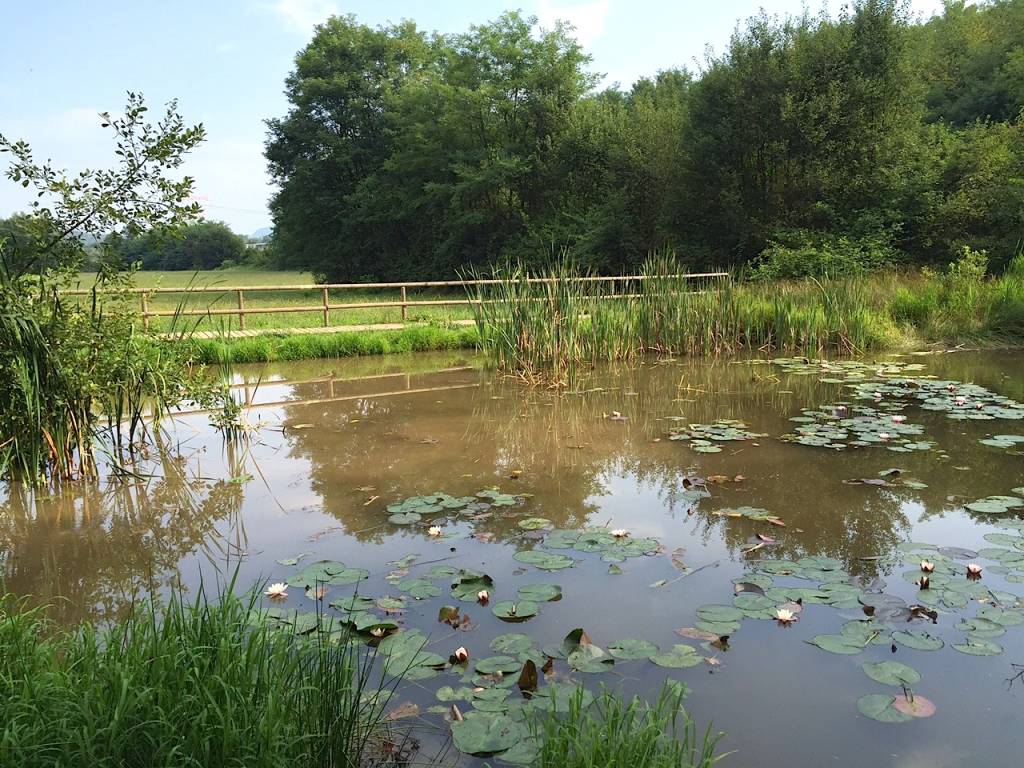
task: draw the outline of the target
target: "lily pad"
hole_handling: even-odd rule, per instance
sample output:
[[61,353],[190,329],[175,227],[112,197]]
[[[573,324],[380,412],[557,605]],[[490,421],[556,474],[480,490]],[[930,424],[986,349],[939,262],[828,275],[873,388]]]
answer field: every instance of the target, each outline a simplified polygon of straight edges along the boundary
[[490,648],[495,651],[502,654],[518,654],[523,653],[529,650],[533,647],[533,639],[527,635],[519,633],[509,633],[495,637],[490,644]]
[[518,592],[519,599],[535,602],[556,601],[561,599],[562,595],[561,587],[557,585],[547,584],[534,584],[519,587]]
[[920,682],[921,676],[916,670],[902,663],[893,661],[885,661],[874,663],[865,663],[862,668],[867,676],[879,683],[896,686],[913,686]]
[[653,663],[661,667],[670,668],[686,668],[699,665],[703,662],[703,658],[692,646],[685,644],[676,644],[670,652],[651,655],[650,659]]
[[903,646],[922,651],[936,651],[941,649],[944,645],[943,640],[923,630],[903,630],[892,633],[892,640]]
[[525,530],[538,530],[552,526],[552,522],[546,518],[536,517],[528,517],[518,522],[518,527],[519,527]]
[[492,613],[500,619],[513,622],[520,621],[525,621],[538,613],[539,607],[537,603],[525,600],[518,601],[504,601],[496,603],[492,608]]
[[880,722],[894,723],[910,721],[911,716],[893,708],[896,697],[886,694],[869,694],[859,698],[857,702],[858,710],[866,716]]
[[516,659],[509,656],[499,655],[478,660],[475,665],[476,672],[482,674],[493,674],[500,672],[503,674],[511,674],[519,671],[522,667],[522,663]]
[[613,642],[608,645],[608,650],[611,655],[617,659],[626,660],[646,659],[659,653],[659,648],[654,644],[646,640],[633,638],[627,638]]
[[576,563],[571,557],[555,553],[551,553],[535,550],[523,550],[516,553],[513,557],[516,561],[531,565],[543,570],[557,570],[567,568],[572,566]]
[[452,723],[452,736],[455,745],[462,753],[479,756],[485,756],[503,752],[515,746],[530,735],[526,726],[504,714],[472,711],[466,713],[463,720]]
[[1001,654],[1003,649],[1000,645],[986,640],[969,637],[966,642],[952,645],[955,650],[965,654],[979,656],[989,656]]
[[843,655],[856,655],[864,650],[865,644],[855,637],[841,634],[819,634],[807,641],[805,641],[831,653]]

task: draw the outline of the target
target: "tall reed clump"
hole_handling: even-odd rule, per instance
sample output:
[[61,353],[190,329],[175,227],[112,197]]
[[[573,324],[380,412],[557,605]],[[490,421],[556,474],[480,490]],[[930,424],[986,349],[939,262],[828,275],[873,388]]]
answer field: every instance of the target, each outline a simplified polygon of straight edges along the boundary
[[563,265],[532,279],[521,269],[497,270],[495,281],[472,288],[481,347],[496,367],[534,381],[562,386],[599,361],[629,360],[648,353],[702,356],[772,350],[806,354],[849,354],[883,346],[891,332],[862,285],[852,279],[770,284],[744,281],[736,274],[724,279],[692,279],[670,253],[649,257],[636,279],[622,279],[617,294],[603,283]]
[[585,706],[585,693],[580,689],[570,698],[566,716],[553,715],[540,719],[535,726],[540,747],[537,768],[710,768],[725,756],[714,754],[722,735],[713,735],[709,729],[699,735],[692,720],[682,707],[683,686],[665,685],[656,703],[647,704],[637,699],[625,700],[607,691],[601,691],[590,706]]
[[101,631],[86,625],[70,632],[50,624],[39,609],[27,609],[9,596],[0,598],[0,764],[24,768],[62,766],[113,768],[192,766],[359,768],[371,764],[391,764],[384,756],[395,746],[384,725],[389,689],[379,692],[369,689],[371,658],[350,643],[333,641],[323,634],[302,638],[248,624],[255,605],[252,599],[241,599],[228,591],[215,604],[202,596],[187,604],[177,595],[161,611],[151,604],[139,607],[134,616]]

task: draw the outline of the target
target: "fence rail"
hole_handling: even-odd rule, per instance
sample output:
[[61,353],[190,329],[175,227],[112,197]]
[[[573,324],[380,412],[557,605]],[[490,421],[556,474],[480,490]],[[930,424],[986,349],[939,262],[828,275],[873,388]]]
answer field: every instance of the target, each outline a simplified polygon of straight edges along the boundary
[[[235,286],[201,286],[134,288],[119,293],[139,296],[140,312],[145,328],[149,328],[151,318],[170,317],[199,317],[234,316],[238,318],[238,328],[245,331],[245,320],[248,315],[316,312],[322,314],[322,327],[330,328],[331,312],[338,311],[389,308],[401,308],[401,321],[406,322],[409,307],[471,306],[482,303],[479,299],[432,299],[424,300],[408,299],[408,289],[446,288],[495,285],[504,281],[497,279],[468,280],[401,282],[306,284],[277,286],[271,285]],[[167,310],[151,309],[149,303],[151,297],[166,294],[190,295],[197,294],[235,295],[235,307],[230,308],[175,309]],[[320,291],[321,301],[315,304],[288,306],[246,306],[245,293],[279,293]],[[703,272],[661,276],[630,275],[626,276],[590,276],[567,278],[573,282],[627,283],[655,279],[720,279],[729,277],[728,272]],[[331,303],[330,291],[371,290],[399,290],[396,300]],[[60,292],[65,296],[85,296],[93,294],[91,289],[68,289]],[[636,293],[609,293],[601,299],[619,299],[637,297]],[[530,283],[546,283],[557,282],[566,278],[527,278]]]

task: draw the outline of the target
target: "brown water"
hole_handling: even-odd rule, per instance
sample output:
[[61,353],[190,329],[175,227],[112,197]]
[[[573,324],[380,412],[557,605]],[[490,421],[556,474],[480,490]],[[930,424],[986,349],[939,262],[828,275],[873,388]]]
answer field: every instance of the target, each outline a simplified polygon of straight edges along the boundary
[[[748,363],[672,361],[597,371],[581,392],[556,395],[484,373],[472,358],[448,354],[360,361],[321,361],[240,369],[240,396],[267,405],[248,412],[254,428],[249,439],[227,447],[201,415],[182,417],[162,438],[164,451],[141,468],[154,476],[147,480],[108,479],[98,487],[69,487],[56,496],[34,498],[20,489],[4,489],[0,498],[0,556],[8,591],[49,601],[61,621],[102,620],[122,615],[140,595],[180,581],[190,591],[238,568],[241,584],[282,580],[313,560],[330,559],[371,571],[359,592],[375,597],[401,594],[384,579],[403,555],[487,572],[495,581],[492,600],[514,599],[517,585],[559,583],[565,595],[525,623],[507,624],[474,603],[458,603],[478,627],[458,634],[436,620],[439,607],[453,602],[442,579],[443,597],[409,602],[400,622],[431,635],[431,649],[444,656],[464,644],[475,658],[490,656],[488,641],[505,632],[527,632],[540,645],[557,642],[574,627],[583,627],[598,646],[626,637],[644,638],[666,650],[686,641],[674,630],[693,626],[700,605],[732,603],[733,581],[763,558],[792,559],[815,555],[837,558],[852,577],[884,579],[885,591],[915,603],[917,588],[904,577],[897,544],[906,540],[979,549],[994,546],[981,538],[992,531],[1015,534],[963,509],[963,503],[1024,485],[1021,454],[977,442],[990,434],[1024,433],[1024,421],[959,421],[910,405],[904,412],[938,448],[897,454],[882,446],[838,452],[778,441],[801,411],[847,398],[844,386]],[[855,611],[808,604],[794,627],[746,618],[724,652],[700,649],[717,662],[675,671],[643,661],[620,662],[602,675],[576,674],[572,678],[650,695],[667,678],[683,680],[693,689],[687,704],[697,722],[727,732],[722,748],[736,750],[724,766],[1018,766],[1024,684],[1008,685],[1014,662],[1024,663],[1024,626],[1009,626],[999,655],[975,658],[952,650],[964,636],[952,627],[976,608],[944,612],[928,630],[946,641],[937,653],[870,644],[860,655],[833,655],[803,641],[819,633],[835,633]],[[516,524],[527,515],[548,518],[558,529],[605,525],[661,542],[662,552],[621,562],[622,575],[612,575],[599,554],[557,550],[578,560],[574,567],[550,573],[514,561],[512,555],[537,543]],[[459,497],[492,487],[528,497],[524,505],[478,521],[453,515],[442,539],[431,539],[424,525],[393,526],[384,507],[412,495],[443,491]],[[857,698],[868,693],[899,693],[864,676],[863,662],[901,660],[923,675],[914,690],[937,704],[935,716],[906,723],[880,723],[858,714]],[[921,357],[927,374],[981,385],[1024,402],[1024,354],[1001,352]],[[695,424],[737,418],[768,437],[724,444],[722,453],[700,454],[666,438],[674,416]],[[927,488],[848,485],[843,480],[872,477],[898,466]],[[746,506],[761,507],[785,520],[786,527],[713,515],[714,510]],[[426,707],[439,685],[459,685],[457,677],[445,672],[402,693]],[[694,502],[685,492],[687,478],[743,475],[742,481],[709,485],[710,497]],[[1024,595],[1024,585],[1006,582],[985,563],[984,584]],[[314,604],[293,586],[285,606],[311,611]],[[748,553],[757,532],[778,542]],[[310,552],[296,568],[275,561]],[[327,600],[351,594],[351,587],[334,587]]]

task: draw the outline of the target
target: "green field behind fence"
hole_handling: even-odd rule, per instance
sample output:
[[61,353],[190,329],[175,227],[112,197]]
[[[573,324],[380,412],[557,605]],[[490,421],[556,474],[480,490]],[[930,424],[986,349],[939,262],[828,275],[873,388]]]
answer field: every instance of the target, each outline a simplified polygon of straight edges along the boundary
[[[187,294],[159,293],[147,297],[149,311],[173,311],[180,306],[191,311],[237,309],[236,287],[309,285],[315,281],[310,273],[297,271],[264,271],[240,269],[226,269],[194,272],[171,272],[141,271],[136,273],[135,286],[139,288],[224,288],[223,292],[207,292]],[[316,289],[307,291],[257,291],[244,293],[245,330],[309,328],[323,327],[323,310],[269,314],[252,314],[249,310],[269,307],[316,306],[322,303],[322,290]],[[330,311],[330,327],[402,322],[401,307],[381,307]],[[334,289],[329,292],[329,303],[334,304],[395,302],[400,300],[400,288],[387,289]],[[408,307],[406,322],[436,322],[473,319],[470,306]],[[468,297],[463,287],[447,289],[407,289],[408,301],[461,300]],[[197,331],[237,330],[239,326],[237,314],[190,318]],[[171,319],[157,317],[150,320],[152,328],[159,331],[170,328]],[[82,273],[79,288],[89,288],[94,278],[92,273]]]

